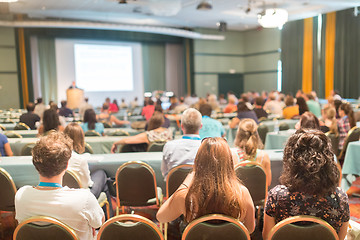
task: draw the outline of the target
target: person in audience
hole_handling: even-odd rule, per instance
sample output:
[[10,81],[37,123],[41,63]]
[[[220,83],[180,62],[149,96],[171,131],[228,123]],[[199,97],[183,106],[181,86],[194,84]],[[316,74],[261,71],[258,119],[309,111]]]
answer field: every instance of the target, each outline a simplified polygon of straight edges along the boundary
[[170,102],[171,104],[168,109],[169,111],[173,111],[179,104],[177,97],[175,95],[171,97],[170,98]]
[[210,104],[204,104],[200,106],[200,112],[202,115],[202,127],[199,132],[201,139],[208,137],[224,137],[225,135],[225,131],[223,126],[222,123],[216,120],[211,118],[211,116],[212,108]]
[[184,164],[193,164],[196,154],[201,143],[201,139],[199,135],[199,131],[202,126],[202,117],[199,111],[193,108],[188,108],[190,109],[185,110],[181,118],[181,128],[184,134],[181,139],[177,139],[166,143],[163,149],[163,157],[161,165],[161,171],[165,180],[168,173],[173,167]]
[[86,240],[95,238],[95,229],[100,227],[104,221],[104,214],[95,197],[91,192],[85,189],[70,189],[67,187],[62,187],[62,180],[72,153],[72,139],[59,132],[52,132],[41,138],[36,144],[32,152],[32,160],[35,167],[39,174],[40,182],[38,186],[23,186],[17,192],[15,198],[16,219],[21,222],[31,217],[38,216],[50,216],[64,223],[73,229],[76,233],[80,240]]
[[151,117],[153,114],[155,110],[154,102],[150,99],[148,99],[144,101],[144,107],[142,109],[141,115],[145,117],[146,121],[148,121]]
[[238,125],[241,119],[248,118],[253,119],[258,125],[258,119],[254,111],[248,109],[245,102],[241,101],[240,100],[237,106],[237,113],[238,111],[237,117],[233,118],[229,123],[229,127],[232,128],[236,128]]
[[11,149],[10,144],[8,141],[8,139],[5,134],[0,133],[0,152],[1,156],[13,156],[13,153]]
[[83,100],[85,101],[80,105],[79,109],[79,113],[82,118],[83,118],[86,110],[89,109],[93,109],[93,106],[90,104],[88,102],[89,99],[87,97]]
[[185,104],[186,104],[191,107],[196,104],[199,100],[199,99],[195,93],[191,95],[188,95],[185,99]]
[[101,123],[97,122],[96,115],[95,111],[92,109],[87,109],[85,112],[83,122],[81,125],[81,127],[85,133],[90,130],[93,130],[97,132],[101,135],[104,135],[104,127],[103,123]]
[[246,105],[249,110],[253,110],[253,107],[251,103],[250,104],[249,94],[247,93],[243,93],[242,95],[241,93],[241,97],[240,100],[244,102],[245,102]]
[[34,103],[30,102],[26,105],[27,113],[22,114],[20,117],[19,121],[22,123],[26,124],[30,129],[35,130],[36,128],[36,123],[40,121],[40,117],[36,114],[34,112],[35,107]]
[[315,101],[314,96],[311,94],[307,94],[305,95],[306,99],[305,98],[306,102],[306,103],[308,107],[309,111],[315,114],[315,116],[320,117],[321,117],[321,107],[319,103]]
[[335,162],[334,157],[329,139],[321,131],[312,129],[301,129],[294,133],[289,139],[284,150],[283,161],[283,171],[280,180],[281,185],[278,185],[269,191],[265,207],[264,219],[263,238],[266,240],[270,231],[278,222],[292,216],[305,215],[311,215],[322,219],[328,222],[336,231],[340,239],[343,240],[347,232],[349,217],[349,209],[348,198],[345,192],[338,186],[340,174]]
[[227,95],[228,99],[233,98],[235,101],[235,103],[233,104],[237,105],[238,101],[238,100],[233,91],[228,91]]
[[60,124],[59,117],[57,113],[54,109],[48,109],[44,111],[43,118],[43,122],[38,129],[39,136],[47,133],[51,130],[60,131],[62,132],[64,129],[64,127]]
[[334,102],[336,113],[336,118],[339,119],[340,119],[339,112],[340,104],[341,106],[342,102],[341,100],[334,100]]
[[342,150],[345,142],[345,140],[350,129],[356,126],[355,116],[352,107],[349,103],[342,103],[339,108],[339,113],[340,119],[338,120],[339,138],[339,150]]
[[174,114],[180,114],[186,110],[189,106],[184,103],[185,100],[184,97],[180,97],[179,100],[179,105],[176,106],[173,111]]
[[126,103],[124,98],[122,98],[121,101],[121,103],[119,107],[121,108],[119,109],[124,109],[128,108],[128,105]]
[[46,107],[44,103],[43,104],[43,99],[41,98],[37,98],[34,110],[34,113],[38,115],[42,120],[44,112],[46,109]]
[[341,102],[342,98],[339,94],[338,90],[331,90],[330,95],[333,96],[334,100],[340,100]]
[[227,142],[221,138],[206,138],[199,148],[195,158],[193,172],[189,174],[184,181],[176,191],[161,207],[158,212],[156,217],[160,222],[164,223],[172,221],[183,215],[186,223],[189,223],[194,220],[205,215],[216,213],[227,215],[237,219],[243,223],[251,234],[255,228],[254,205],[248,189],[240,183],[236,176],[231,152]]
[[130,102],[130,108],[133,109],[134,109],[139,106],[138,99],[136,96],[133,101]]
[[201,105],[208,103],[207,102],[205,98],[199,98],[198,102],[196,102],[193,106],[192,104],[192,108],[194,108],[199,111]]
[[270,159],[267,153],[259,149],[263,147],[263,145],[257,131],[258,127],[256,123],[253,119],[242,119],[239,124],[235,139],[234,144],[237,149],[237,153],[239,161],[250,161],[259,163],[263,168],[266,174],[267,178],[268,186],[270,186],[272,178],[271,169]]
[[[163,115],[164,117],[164,122],[161,127],[165,128],[169,128],[170,126],[170,120],[164,115]],[[155,111],[154,113],[158,112],[159,113],[163,114],[163,108],[162,108],[161,104],[156,104],[155,107]],[[145,129],[147,132],[148,128],[149,122],[146,122]]]
[[127,137],[120,140],[116,142],[112,145],[111,152],[115,153],[118,145],[133,144],[133,145],[142,144],[143,148],[138,145],[139,149],[133,151],[146,151],[147,145],[153,142],[165,142],[173,139],[173,133],[171,129],[167,128],[163,128],[162,126],[164,122],[164,116],[163,114],[159,112],[155,112],[151,118],[150,118],[147,131],[134,136]]
[[294,118],[294,117],[299,115],[299,107],[298,105],[294,105],[294,98],[290,95],[288,95],[285,99],[285,103],[286,107],[283,109],[283,113],[282,114],[285,119],[290,119]]
[[108,103],[104,103],[102,107],[101,113],[98,115],[97,116],[97,120],[103,122],[105,122],[111,125],[111,126],[115,125],[119,126],[128,124],[131,122],[127,121],[120,120],[113,115],[110,114],[109,107]]
[[62,102],[61,100],[61,108],[59,110],[59,116],[62,116],[66,118],[69,117],[73,117],[74,115],[73,111],[71,109],[67,108],[67,101],[63,100]]
[[295,96],[296,98],[303,97],[304,93],[301,89],[299,89],[296,94]]
[[49,109],[54,109],[52,110],[56,111],[57,114],[59,119],[60,125],[64,127],[65,128],[67,124],[66,120],[64,116],[60,116],[59,114],[59,110],[57,104],[53,102],[52,101],[49,105]]
[[277,94],[276,92],[272,92],[269,94],[269,98],[268,100],[265,104],[264,106],[264,110],[270,113],[270,114],[274,114],[280,116],[282,115],[283,106],[282,105],[279,101],[276,100],[277,96]]
[[327,99],[328,103],[323,106],[323,109],[328,107],[332,107],[335,108],[335,104],[333,96],[330,95]]
[[224,94],[220,94],[219,97],[219,104],[222,105],[226,105],[227,104],[227,100],[225,99],[225,95]]
[[267,118],[268,116],[268,114],[263,108],[264,99],[261,97],[256,97],[255,100],[254,107],[253,111],[254,111],[258,119],[263,118]]
[[213,111],[217,112],[221,111],[220,110],[219,104],[217,100],[217,96],[214,94],[210,94],[207,99],[208,100],[208,104],[210,104],[211,108],[212,106]]
[[306,112],[302,115],[301,116],[299,122],[296,123],[295,128],[296,129],[298,130],[304,128],[320,130],[320,124],[319,120],[313,113],[309,112]]
[[336,112],[335,108],[329,105],[323,109],[322,116],[323,121],[320,122],[320,127],[321,131],[325,133],[329,132],[335,134],[337,137],[338,133],[338,129],[336,117]]
[[235,112],[237,111],[237,107],[235,103],[236,101],[236,100],[233,96],[229,96],[228,101],[228,105],[224,108],[223,112],[226,113],[230,113]]
[[308,111],[309,111],[308,107],[304,98],[302,97],[297,97],[296,99],[296,103],[298,106],[299,110],[299,114],[300,116],[304,113]]
[[118,103],[116,99],[114,99],[112,103],[113,104],[110,104],[111,107],[110,112],[112,113],[116,113],[120,110],[119,109]]

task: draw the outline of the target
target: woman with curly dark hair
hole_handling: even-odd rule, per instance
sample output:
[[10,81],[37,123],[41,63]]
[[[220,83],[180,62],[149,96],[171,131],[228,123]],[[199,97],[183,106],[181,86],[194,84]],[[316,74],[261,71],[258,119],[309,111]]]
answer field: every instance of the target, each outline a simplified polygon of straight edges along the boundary
[[344,239],[346,234],[350,215],[347,195],[343,190],[337,187],[340,175],[334,160],[334,154],[330,145],[329,140],[320,130],[308,129],[300,129],[295,134],[290,137],[284,150],[283,163],[283,172],[280,178],[281,185],[275,187],[269,191],[265,207],[263,237],[266,240],[272,227],[277,223],[291,216],[306,215],[314,216],[322,219],[329,223],[337,232],[340,240]]

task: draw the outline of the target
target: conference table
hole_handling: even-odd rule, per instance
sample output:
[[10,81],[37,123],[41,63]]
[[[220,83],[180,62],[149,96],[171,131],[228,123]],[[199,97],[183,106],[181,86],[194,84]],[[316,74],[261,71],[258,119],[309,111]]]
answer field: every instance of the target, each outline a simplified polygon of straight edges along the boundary
[[355,179],[355,176],[360,176],[360,163],[359,159],[360,153],[360,141],[355,141],[357,142],[351,142],[348,144],[342,169],[343,180],[341,185],[343,189],[347,190]]
[[[162,152],[144,152],[140,153],[129,153],[107,154],[91,154],[88,160],[90,172],[99,169],[103,169],[109,177],[114,177],[119,166],[129,161],[141,161],[149,164],[154,169],[156,176],[157,186],[161,187],[165,194],[165,182],[161,172]],[[32,156],[19,156],[17,157],[0,157],[0,167],[5,169],[12,177],[17,188],[19,188],[25,185],[37,185],[39,181],[38,174],[32,163]],[[282,170],[282,160],[283,150],[265,150],[269,155],[271,161],[272,177],[272,182],[271,187],[279,184],[279,180],[278,180]]]
[[284,149],[285,146],[288,139],[296,130],[294,129],[290,129],[288,130],[276,132],[268,132],[266,136],[265,144],[264,149]]

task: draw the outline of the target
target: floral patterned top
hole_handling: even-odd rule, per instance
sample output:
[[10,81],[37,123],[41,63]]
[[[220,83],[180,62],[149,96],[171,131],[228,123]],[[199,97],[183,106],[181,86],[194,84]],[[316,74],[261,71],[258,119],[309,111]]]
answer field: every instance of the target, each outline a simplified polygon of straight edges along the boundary
[[350,218],[348,199],[347,195],[342,189],[338,188],[333,193],[328,196],[323,197],[319,197],[315,195],[310,196],[299,192],[290,192],[286,186],[282,185],[278,185],[269,191],[265,207],[266,214],[275,218],[275,222],[277,223],[291,216],[306,215],[314,216],[322,219],[329,223],[338,233],[343,222],[348,222]]
[[145,132],[147,133],[147,137],[150,143],[151,142],[165,142],[173,139],[173,133],[171,129],[165,129],[162,131],[157,131],[153,130]]

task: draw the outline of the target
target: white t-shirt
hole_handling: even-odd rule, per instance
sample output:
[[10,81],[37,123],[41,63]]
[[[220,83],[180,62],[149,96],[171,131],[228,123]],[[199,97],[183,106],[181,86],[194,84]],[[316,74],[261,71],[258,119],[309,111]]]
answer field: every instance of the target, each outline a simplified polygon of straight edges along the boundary
[[40,190],[30,186],[24,186],[17,191],[15,198],[16,219],[20,222],[34,216],[50,216],[66,224],[75,231],[80,240],[85,240],[94,239],[92,232],[92,228],[98,228],[101,226],[104,213],[93,194],[87,189],[69,189],[68,187],[58,188],[51,190]]
[[79,177],[81,182],[82,188],[87,188],[92,186],[93,185],[93,181],[91,180],[89,168],[87,160],[87,159],[91,158],[89,153],[79,154],[74,151],[72,151],[72,155],[68,163],[68,169],[74,171]]

